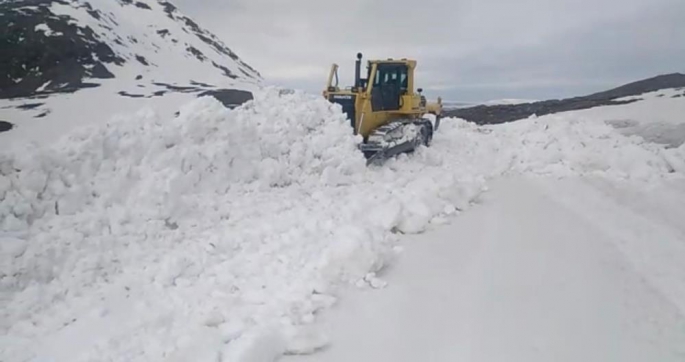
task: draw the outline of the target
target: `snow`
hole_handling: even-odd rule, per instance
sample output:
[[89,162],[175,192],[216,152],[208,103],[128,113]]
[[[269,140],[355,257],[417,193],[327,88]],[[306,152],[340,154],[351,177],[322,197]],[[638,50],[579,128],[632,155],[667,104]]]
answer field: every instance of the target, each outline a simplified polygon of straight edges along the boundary
[[[685,90],[681,90],[677,92],[673,90],[663,90],[651,93],[647,93],[638,97],[645,100],[622,105],[599,107],[565,113],[569,116],[606,121],[612,121],[629,120],[636,121],[642,124],[653,123],[671,125],[685,123],[685,119],[682,114],[685,114],[685,97],[672,98],[678,93],[685,94]],[[666,95],[662,97],[657,97],[658,93]]]
[[[179,105],[186,103],[196,98],[196,94],[170,92],[161,97],[145,98],[135,98],[120,96],[116,93],[122,89],[122,81],[115,79],[97,81],[102,84],[98,88],[86,89],[68,94],[53,94],[48,98],[0,100],[0,104],[7,108],[3,109],[3,117],[15,124],[15,128],[10,132],[0,133],[0,151],[8,150],[14,147],[21,146],[28,141],[43,145],[51,144],[63,135],[81,127],[105,124],[113,119],[133,113],[143,108],[150,108],[161,116],[172,117],[179,109]],[[32,110],[23,110],[17,107],[27,103],[44,103]],[[45,117],[36,117],[43,113],[48,113]],[[245,86],[239,89],[256,89]]]
[[[411,330],[415,310],[424,310],[435,324],[449,311],[443,323],[461,328],[466,356],[498,358],[531,347],[540,361],[588,342],[590,349],[566,356],[582,358],[606,345],[627,344],[631,347],[607,356],[667,361],[681,352],[685,288],[682,216],[685,146],[668,149],[635,136],[625,137],[608,124],[571,113],[546,116],[503,125],[478,126],[458,119],[443,119],[431,146],[387,161],[382,167],[367,167],[340,107],[315,96],[269,87],[255,92],[255,100],[230,111],[210,97],[184,104],[178,117],[148,109],[76,129],[65,137],[41,146],[30,145],[0,152],[0,236],[2,259],[0,274],[0,360],[225,361],[271,361],[285,354],[309,354],[334,346],[342,337],[325,331],[319,317],[335,305],[348,287],[388,291],[402,284],[389,276],[402,254],[414,255],[409,240],[430,241],[430,233],[444,229],[453,249],[424,249],[438,254],[416,260],[413,267],[436,265],[431,285],[421,285],[424,275],[414,269],[416,283],[402,293],[437,293],[448,284],[453,292],[442,305],[411,298],[372,303],[384,324],[368,331]],[[503,194],[497,192],[500,179],[524,175],[534,183],[505,183]],[[410,340],[399,339],[392,352],[412,353]],[[541,299],[515,293],[516,286],[541,293]],[[489,188],[506,206],[490,207]],[[564,324],[570,324],[567,334],[580,337],[572,343],[561,337]],[[381,334],[368,337],[370,342],[389,349]],[[466,247],[483,250],[474,255],[457,242],[471,238]],[[515,344],[522,335],[535,339],[532,345]],[[439,340],[446,337],[427,332],[420,338]],[[647,343],[661,326],[664,338]],[[596,180],[596,189],[585,187],[579,180]],[[450,357],[450,349],[429,349]],[[628,208],[616,203],[633,198]],[[637,304],[621,305],[632,296]],[[401,311],[408,319],[394,320]],[[454,285],[444,278],[453,274]]]
[[[633,105],[602,107],[583,112],[568,112],[496,126],[478,126],[446,120],[435,140],[440,143],[442,136],[457,137],[449,128],[457,127],[470,134],[471,142],[459,139],[452,146],[471,148],[474,170],[488,176],[488,192],[480,196],[478,205],[446,226],[400,240],[401,257],[380,275],[387,284],[382,291],[347,290],[341,294],[345,303],[320,317],[332,341],[329,348],[313,356],[284,358],[288,362],[320,361],[324,362],[368,360],[407,361],[425,360],[444,361],[537,361],[564,360],[681,361],[685,356],[685,274],[682,267],[685,256],[685,197],[684,178],[685,145],[678,146],[654,144],[647,133],[636,133],[623,138],[607,121],[607,115],[622,113],[645,130],[651,120],[676,114],[681,101],[668,101],[659,97],[649,97]],[[640,108],[646,117],[630,112]]]
[[46,37],[47,36],[59,36],[64,35],[60,32],[54,32],[46,25],[48,24],[39,24],[35,26],[35,31],[40,31],[44,33]]
[[514,176],[496,179],[480,204],[447,226],[407,238],[405,249],[392,269],[383,274],[390,284],[383,290],[349,290],[344,295],[345,303],[322,316],[333,342],[329,348],[316,355],[283,358],[283,362],[394,361],[682,361],[685,354],[685,328],[682,261],[685,256],[684,234],[685,191],[681,183],[650,190],[623,184],[618,188],[603,178],[573,176],[562,180],[547,177]]
[[[455,208],[465,209],[481,190],[482,181],[464,174],[459,167],[423,154],[430,166],[420,166],[405,157],[380,170],[368,169],[340,109],[321,98],[270,89],[242,108],[230,112],[210,97],[187,104],[177,119],[161,118],[148,111],[101,126],[82,128],[50,146],[5,153],[1,164],[3,178],[11,180],[0,208],[2,231],[25,244],[25,251],[3,263],[3,361],[36,358],[76,361],[91,358],[136,361],[202,355],[199,360],[239,355],[248,360],[263,352],[270,356],[316,350],[327,342],[311,325],[316,312],[334,303],[336,284],[355,283],[389,262],[397,232],[420,232],[434,217]],[[264,349],[262,341],[268,341],[273,349]]]
[[52,83],[52,81],[48,81],[46,82],[38,88],[36,90],[37,93],[45,91],[48,86]]
[[647,100],[652,101],[654,100],[665,97],[671,98],[675,96],[681,95],[685,93],[685,88],[665,88],[657,91],[649,92],[634,96],[623,97],[615,99],[615,101]]
[[620,98],[616,100],[640,100],[633,103],[602,107],[597,107],[589,109],[563,113],[569,117],[579,118],[599,122],[604,122],[613,126],[620,132],[627,136],[638,136],[648,141],[669,147],[676,148],[685,143],[685,98],[685,89],[676,89],[670,88],[635,96]]

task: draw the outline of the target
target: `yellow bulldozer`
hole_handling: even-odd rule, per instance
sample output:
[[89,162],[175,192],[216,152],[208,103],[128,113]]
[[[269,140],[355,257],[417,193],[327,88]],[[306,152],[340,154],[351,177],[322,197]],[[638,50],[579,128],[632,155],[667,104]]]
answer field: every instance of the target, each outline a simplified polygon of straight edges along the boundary
[[436,103],[428,103],[420,87],[414,92],[415,82],[414,72],[417,64],[416,60],[402,59],[368,60],[366,78],[361,77],[362,54],[358,52],[355,64],[355,74],[354,85],[343,89],[339,88],[338,65],[333,63],[330,71],[326,88],[322,95],[329,101],[340,105],[350,121],[350,124],[355,135],[361,135],[363,140],[359,147],[367,159],[367,164],[380,163],[400,153],[411,152],[422,145],[429,146],[434,133],[438,129],[442,110],[442,102],[440,97]]

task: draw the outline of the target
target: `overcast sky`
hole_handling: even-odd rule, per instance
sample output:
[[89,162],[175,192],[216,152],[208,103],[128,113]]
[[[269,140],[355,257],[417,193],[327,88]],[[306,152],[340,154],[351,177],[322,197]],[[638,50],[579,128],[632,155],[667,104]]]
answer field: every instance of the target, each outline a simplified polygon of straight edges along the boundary
[[408,57],[418,60],[417,81],[431,98],[441,94],[445,100],[476,101],[506,98],[543,99],[580,95],[663,73],[685,72],[685,0],[344,0],[172,0],[185,13],[216,34],[245,61],[257,69],[269,83],[319,92],[323,89],[330,64],[336,61],[341,67],[341,83],[351,85],[355,54],[361,51],[368,58]]

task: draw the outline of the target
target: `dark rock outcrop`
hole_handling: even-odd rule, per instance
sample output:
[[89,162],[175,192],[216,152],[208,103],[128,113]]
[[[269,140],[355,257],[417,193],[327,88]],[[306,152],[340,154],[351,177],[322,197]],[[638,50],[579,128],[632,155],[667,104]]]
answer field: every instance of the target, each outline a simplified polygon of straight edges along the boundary
[[0,120],[0,132],[3,132],[11,130],[13,128],[13,124],[5,121]]
[[[59,16],[54,15],[49,9],[53,1],[37,0],[24,0],[20,1],[9,1],[0,3],[0,69],[0,98],[28,97],[39,93],[72,92],[78,89],[96,85],[82,81],[86,78],[113,78],[105,65],[110,63],[121,64],[125,61],[116,55],[110,47],[98,39],[89,27],[80,27]],[[69,1],[55,0],[55,1],[69,6]]]
[[197,97],[208,96],[212,96],[222,103],[226,107],[232,109],[240,105],[253,99],[252,93],[247,91],[231,89],[220,89],[216,90],[211,90],[200,93]]
[[616,100],[624,97],[635,96],[667,88],[685,87],[685,74],[674,73],[655,77],[631,83],[606,91],[584,96],[558,100],[550,100],[538,102],[513,105],[499,105],[487,106],[483,105],[472,107],[449,110],[444,113],[446,117],[458,117],[479,124],[499,124],[527,118],[533,115],[541,116],[549,114],[586,109],[601,106],[626,104],[637,101],[640,99],[624,100]]

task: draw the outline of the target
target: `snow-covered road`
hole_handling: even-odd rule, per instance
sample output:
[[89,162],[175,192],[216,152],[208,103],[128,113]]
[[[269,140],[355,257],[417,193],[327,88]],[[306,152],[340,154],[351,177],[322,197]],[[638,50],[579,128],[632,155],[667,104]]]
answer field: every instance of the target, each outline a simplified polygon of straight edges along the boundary
[[[344,306],[326,315],[332,340],[329,348],[314,356],[285,358],[287,362],[403,361],[685,361],[685,294],[678,290],[685,276],[682,265],[685,255],[685,225],[677,220],[685,220],[685,189],[672,188],[648,191],[636,191],[629,197],[612,198],[620,191],[607,189],[601,180],[583,178],[561,179],[516,177],[496,180],[480,205],[455,219],[455,223],[406,239],[406,249],[398,263],[382,275],[390,283],[385,290],[352,291],[345,298]],[[669,195],[672,203],[660,203],[654,192]],[[645,207],[649,202],[660,207]],[[623,193],[631,188],[624,185]]]

